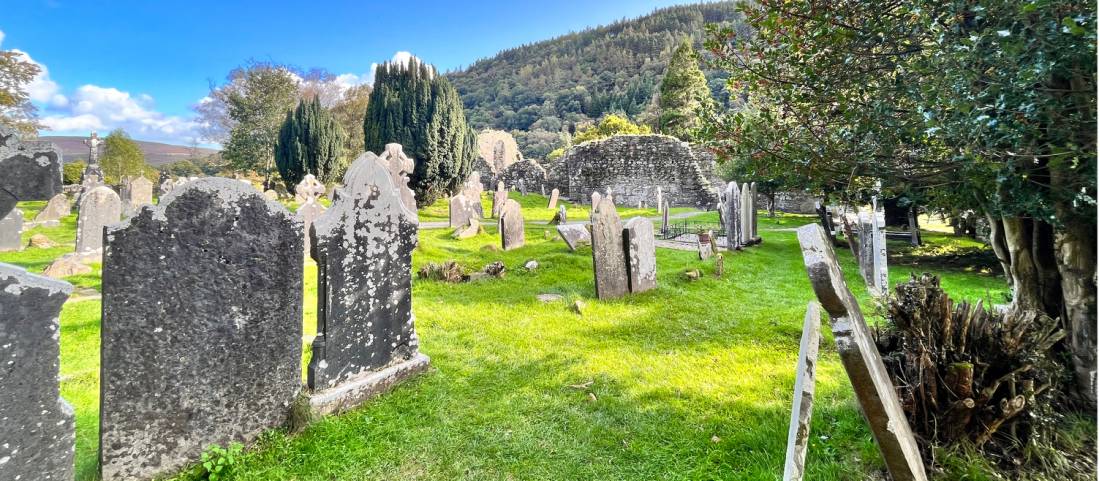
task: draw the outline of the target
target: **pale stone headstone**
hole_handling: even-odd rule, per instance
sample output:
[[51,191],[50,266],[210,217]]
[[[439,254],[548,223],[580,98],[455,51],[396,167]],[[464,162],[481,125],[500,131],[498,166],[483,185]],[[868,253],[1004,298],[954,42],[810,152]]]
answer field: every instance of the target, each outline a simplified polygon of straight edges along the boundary
[[736,182],[729,182],[724,193],[724,215],[727,243],[727,249],[731,251],[742,249],[741,238],[741,214],[740,201],[741,195],[739,187]]
[[472,201],[469,196],[459,193],[449,199],[449,227],[457,227],[469,224],[472,221],[477,221],[481,218],[479,209],[480,205],[480,201]]
[[519,190],[521,194],[525,196],[528,194],[525,182],[521,179],[518,183]]
[[121,197],[123,210],[123,214],[127,216],[133,215],[142,205],[153,204],[153,183],[143,176],[140,176],[129,180],[124,185],[123,194]]
[[501,210],[498,225],[498,229],[501,237],[502,249],[506,251],[522,247],[525,242],[524,221],[520,204],[516,201],[512,199],[508,199]]
[[264,197],[268,199],[269,200],[276,201],[279,199],[279,195],[275,190],[269,189],[263,193]]
[[451,236],[456,239],[464,239],[471,238],[482,232],[482,228],[480,222],[476,219],[471,219],[465,225],[457,226]]
[[809,433],[815,392],[815,380],[820,338],[821,313],[819,305],[811,300],[807,306],[804,322],[797,365],[791,416],[789,427],[783,481],[801,481],[804,473],[806,451],[810,441]]
[[758,227],[757,190],[757,186],[756,182],[751,182],[751,196],[750,194],[751,201],[751,237],[754,243],[761,243],[761,237],[759,236]]
[[700,260],[706,260],[714,256],[716,252],[713,250],[711,242],[713,235],[713,231],[707,231],[698,235],[697,242],[698,252]]
[[821,305],[829,315],[838,353],[853,387],[862,412],[876,441],[892,479],[899,481],[923,481],[927,479],[919,449],[896,394],[895,388],[887,372],[864,319],[858,303],[846,284],[831,243],[820,225],[810,224],[799,228],[797,232],[810,282]]
[[62,191],[62,152],[54,143],[39,141],[22,141],[17,137],[15,130],[5,125],[0,125],[0,218],[7,216],[19,201],[47,200]]
[[591,236],[588,226],[580,224],[565,224],[556,226],[557,231],[570,250],[574,251],[582,245],[587,245],[591,244]]
[[208,178],[192,181],[163,198],[158,206],[145,205],[136,215],[107,229],[103,258],[101,355],[100,462],[103,481],[146,479],[173,474],[197,461],[208,446],[252,441],[264,432],[283,425],[301,388],[303,265],[299,252],[303,251],[302,223],[278,203],[265,199],[259,192],[232,179]]
[[547,208],[550,209],[556,209],[559,199],[560,192],[558,188],[552,189],[550,197]]
[[24,221],[24,215],[21,209],[15,208],[8,212],[7,215],[0,219],[0,251],[18,251],[23,249],[23,244],[21,238]]
[[294,215],[302,222],[304,239],[304,255],[308,258],[311,254],[311,240],[309,232],[312,225],[327,209],[314,198],[309,198],[305,203],[298,207]]
[[873,249],[872,264],[874,284],[873,286],[877,295],[884,295],[888,292],[889,286],[887,255],[887,249],[885,231],[885,214],[883,208],[878,204],[877,197],[873,199],[872,224],[872,245]]
[[642,217],[634,217],[624,223],[623,238],[628,274],[629,288],[630,292],[635,293],[645,292],[656,287],[656,274],[657,268],[655,254],[655,239],[652,221]]
[[663,235],[667,235],[670,226],[669,219],[669,206],[666,200],[663,205],[662,212],[662,226],[661,231]]
[[324,414],[341,411],[357,406],[405,377],[426,368],[429,360],[419,352],[411,298],[412,253],[418,242],[418,220],[416,211],[405,204],[406,184],[397,185],[385,162],[373,153],[363,153],[348,169],[340,196],[330,209],[313,223],[314,252],[319,268],[318,299],[318,334],[312,345],[312,355],[308,370],[308,386],[315,391],[310,401],[314,414]]
[[508,193],[504,186],[504,182],[498,182],[498,185],[493,197],[492,212],[492,216],[499,219],[501,210],[508,199]]
[[74,479],[75,424],[72,407],[60,397],[59,386],[59,312],[72,291],[71,284],[28,273],[20,267],[0,263],[0,357],[4,362],[0,375],[0,480],[45,480],[70,481]]
[[415,211],[417,207],[414,192],[408,187],[409,175],[414,171],[415,165],[415,161],[407,156],[403,151],[402,145],[397,143],[391,143],[386,145],[384,151],[378,155],[379,160],[387,167],[393,180],[393,185],[398,186],[398,191],[401,196],[402,201],[409,210]]
[[43,275],[56,279],[60,279],[71,276],[90,273],[94,270],[89,266],[83,263],[82,256],[76,255],[65,255],[58,258],[43,270]]
[[478,171],[473,171],[464,184],[461,194],[466,197],[476,213],[478,218],[484,218],[484,213],[481,201],[484,190]]
[[656,196],[656,205],[659,213],[663,213],[667,211],[667,208],[664,203],[663,196],[662,188],[658,185]]
[[103,247],[103,228],[120,221],[122,208],[120,198],[113,190],[106,186],[99,186],[86,193],[81,201],[77,225],[76,246],[75,252],[82,253],[99,250]]
[[36,216],[34,220],[37,223],[43,223],[51,221],[56,221],[71,214],[71,205],[67,196],[62,193],[52,197],[44,208]]
[[319,181],[313,174],[306,174],[300,182],[295,187],[295,202],[304,203],[310,200],[315,200],[326,194],[326,189],[324,184]]
[[741,232],[740,241],[742,245],[747,247],[754,244],[752,229],[752,213],[753,207],[751,193],[751,188],[747,185],[743,185],[740,202],[741,216],[740,220]]
[[622,297],[630,291],[626,263],[624,257],[623,226],[611,197],[599,198],[594,194],[593,199],[598,202],[594,207],[591,216],[591,233],[594,274],[597,298],[602,299],[612,299]]

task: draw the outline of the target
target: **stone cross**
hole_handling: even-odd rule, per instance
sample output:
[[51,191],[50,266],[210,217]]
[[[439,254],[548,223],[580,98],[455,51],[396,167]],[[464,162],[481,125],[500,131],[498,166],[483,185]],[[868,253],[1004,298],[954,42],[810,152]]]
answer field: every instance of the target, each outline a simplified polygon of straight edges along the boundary
[[846,284],[831,243],[822,227],[816,224],[808,224],[798,229],[797,234],[809,279],[819,302],[828,314],[840,358],[851,382],[865,419],[869,425],[892,479],[896,481],[925,481],[927,478],[919,449],[896,394],[895,388],[886,370],[857,301]]
[[789,426],[783,481],[801,481],[803,477],[806,452],[810,439],[809,434],[815,391],[816,370],[820,339],[821,314],[819,305],[813,301],[809,301],[805,315],[796,372],[791,418]]
[[104,227],[119,222],[122,212],[121,198],[108,186],[99,186],[90,190],[80,201],[76,238],[76,252],[81,254],[96,251],[103,247]]
[[599,299],[616,299],[629,293],[629,285],[627,267],[624,260],[623,225],[610,195],[602,199],[598,193],[593,193],[593,200],[595,204],[591,216],[591,232],[593,264],[596,293]]
[[643,217],[635,217],[630,219],[624,224],[623,235],[629,287],[630,293],[638,293],[657,288],[657,268],[655,254],[655,240],[652,221]]
[[82,141],[89,149],[89,155],[88,164],[98,164],[99,156],[99,148],[103,143],[99,138],[97,132],[92,131],[89,138]]
[[313,174],[306,174],[300,182],[295,187],[295,200],[300,203],[305,203],[311,200],[315,200],[325,195],[326,191],[324,184],[319,181]]
[[401,197],[402,201],[409,210],[416,210],[415,194],[408,186],[409,178],[415,167],[415,161],[407,156],[403,151],[402,145],[395,143],[386,144],[384,151],[378,157],[388,168],[393,179],[393,184]]
[[498,224],[498,229],[501,237],[502,249],[506,251],[516,249],[521,247],[525,244],[524,221],[520,204],[512,198],[505,201],[500,213]]

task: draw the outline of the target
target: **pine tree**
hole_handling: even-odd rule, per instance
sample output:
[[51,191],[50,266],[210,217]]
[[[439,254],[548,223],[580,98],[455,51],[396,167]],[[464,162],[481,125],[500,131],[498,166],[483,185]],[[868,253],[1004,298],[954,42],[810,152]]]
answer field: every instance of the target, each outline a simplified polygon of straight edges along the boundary
[[288,189],[292,189],[307,174],[313,174],[324,183],[338,180],[346,167],[343,152],[347,134],[331,113],[322,106],[317,98],[300,102],[294,110],[287,112],[286,117],[280,129],[274,152],[276,166]]
[[714,102],[705,77],[699,66],[699,60],[689,40],[685,40],[674,53],[660,86],[658,106],[660,112],[658,122],[660,132],[687,141],[694,141],[694,132],[700,125],[699,114],[701,110],[713,107]]
[[378,68],[363,124],[365,151],[381,152],[387,143],[400,143],[407,154],[415,160],[415,168],[410,177],[410,187],[415,191],[418,205],[427,205],[451,192],[458,190],[471,171],[476,153],[476,133],[468,126],[461,100],[455,88],[431,66],[412,59],[407,65],[387,63]]

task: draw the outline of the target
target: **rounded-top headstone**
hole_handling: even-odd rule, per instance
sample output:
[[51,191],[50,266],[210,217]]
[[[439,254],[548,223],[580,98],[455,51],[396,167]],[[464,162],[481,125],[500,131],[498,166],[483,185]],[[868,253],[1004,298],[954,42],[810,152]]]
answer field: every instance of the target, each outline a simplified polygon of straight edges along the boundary
[[98,186],[87,192],[82,198],[80,203],[77,229],[76,248],[77,253],[96,251],[103,247],[103,230],[106,226],[119,222],[122,212],[121,198],[112,189],[106,186]]

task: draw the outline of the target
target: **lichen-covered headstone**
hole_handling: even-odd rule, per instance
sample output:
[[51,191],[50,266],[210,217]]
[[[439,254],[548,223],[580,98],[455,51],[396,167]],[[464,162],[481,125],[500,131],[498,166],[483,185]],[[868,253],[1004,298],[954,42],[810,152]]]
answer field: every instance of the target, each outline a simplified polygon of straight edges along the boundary
[[311,197],[295,211],[295,215],[302,223],[303,227],[304,241],[304,255],[308,257],[311,251],[311,239],[309,235],[310,227],[316,219],[320,217],[326,210],[324,206],[318,202],[316,198]]
[[751,237],[754,243],[760,243],[761,241],[758,230],[758,212],[756,204],[758,198],[756,182],[751,182],[751,193],[750,197],[751,201],[751,221],[750,225],[751,231]]
[[815,380],[820,338],[820,328],[821,318],[819,305],[813,301],[809,301],[805,315],[797,365],[791,416],[789,427],[783,481],[801,481],[804,473],[806,451],[810,441],[809,435],[815,391]]
[[629,290],[633,293],[638,293],[650,290],[656,287],[656,275],[655,240],[652,222],[648,218],[634,217],[624,223],[623,238],[628,271]]
[[62,152],[55,144],[43,141],[21,141],[17,136],[15,130],[5,125],[0,125],[0,218],[7,216],[19,201],[47,200],[62,191]]
[[809,279],[820,304],[829,315],[838,353],[853,387],[862,412],[876,441],[892,479],[896,481],[923,481],[927,479],[919,449],[896,394],[895,388],[886,370],[857,301],[846,284],[831,243],[820,225],[810,224],[797,229],[797,233]]
[[875,290],[875,270],[874,259],[875,255],[874,238],[874,223],[871,213],[861,211],[858,215],[858,236],[859,244],[858,253],[859,251],[858,261],[860,273],[864,280],[866,285],[873,295],[879,295]]
[[588,226],[580,224],[563,224],[556,227],[557,231],[570,250],[574,251],[582,245],[586,245],[591,244],[591,236]]
[[315,391],[311,404],[315,413],[324,414],[356,406],[397,380],[394,376],[404,376],[427,367],[427,358],[419,353],[412,309],[411,266],[412,253],[417,244],[418,221],[416,211],[407,207],[402,199],[407,184],[395,185],[385,163],[373,153],[367,152],[356,159],[345,175],[343,188],[336,202],[313,225],[314,257],[318,265],[318,334],[312,345],[312,355],[308,370],[308,385]]
[[520,204],[513,199],[508,199],[501,210],[498,225],[498,229],[501,237],[502,249],[506,251],[516,249],[522,247],[525,242],[524,221]]
[[24,215],[21,209],[16,208],[8,212],[6,216],[0,218],[0,251],[15,251],[22,250],[23,246],[21,238],[24,220]]
[[75,432],[73,410],[59,395],[59,312],[72,291],[71,284],[28,273],[20,267],[0,263],[0,359],[4,360],[0,373],[0,480],[71,481],[74,475]]
[[593,197],[596,204],[591,215],[591,234],[594,276],[597,298],[602,299],[614,299],[626,295],[629,291],[628,273],[624,255],[623,234],[623,225],[611,197],[597,198],[595,193]]
[[124,185],[123,194],[121,197],[123,210],[123,214],[127,216],[133,215],[142,205],[153,204],[153,183],[143,176],[139,176],[131,179]]
[[103,245],[103,228],[120,221],[122,209],[120,197],[110,188],[106,186],[98,186],[87,192],[81,199],[77,224],[76,247],[75,253],[84,253],[101,249]]
[[550,200],[549,198],[547,209],[556,209],[559,199],[560,194],[559,189],[555,188],[551,190]]
[[71,205],[69,199],[65,194],[61,193],[51,197],[46,206],[36,216],[34,220],[38,223],[43,223],[51,221],[56,221],[71,214]]
[[101,474],[104,481],[144,479],[171,474],[198,461],[207,446],[255,440],[262,433],[283,425],[301,388],[303,265],[301,257],[303,238],[301,222],[278,203],[267,200],[259,192],[232,179],[206,178],[189,182],[162,199],[159,206],[144,205],[136,215],[107,229],[103,261],[102,290],[100,453]]

